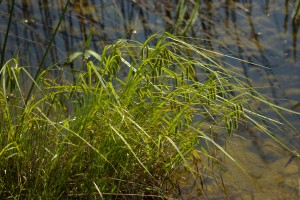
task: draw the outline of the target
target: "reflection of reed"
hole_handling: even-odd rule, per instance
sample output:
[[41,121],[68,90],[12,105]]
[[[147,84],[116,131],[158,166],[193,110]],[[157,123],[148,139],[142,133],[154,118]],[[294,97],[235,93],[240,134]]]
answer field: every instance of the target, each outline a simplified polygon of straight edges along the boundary
[[[203,39],[198,43],[213,50],[218,50],[226,54],[236,55],[243,59],[265,65],[273,65],[268,56],[270,47],[263,40],[269,36],[257,34],[262,24],[258,17],[274,25],[270,30],[274,33],[279,31],[290,32],[290,37],[285,36],[287,41],[291,41],[294,61],[297,59],[298,28],[299,24],[296,20],[291,24],[291,3],[287,0],[282,3],[283,22],[282,26],[275,21],[269,15],[277,16],[274,10],[281,6],[281,2],[275,4],[268,1],[261,2],[257,0],[237,1],[229,0],[223,1],[202,1],[198,9],[196,5],[197,1],[170,0],[149,1],[115,0],[110,1],[98,0],[72,1],[59,33],[56,38],[48,56],[48,62],[63,59],[66,52],[71,52],[84,48],[84,42],[90,33],[92,33],[91,48],[101,51],[103,45],[110,43],[120,38],[144,40],[153,33],[166,30],[170,32]],[[32,51],[28,57],[28,63],[35,64],[41,57],[41,48],[48,43],[64,3],[63,1],[54,1],[50,3],[40,0],[24,0],[16,2],[16,10],[8,42],[10,46],[6,57],[15,53],[10,49],[20,48],[20,55],[28,55],[28,48]],[[274,41],[274,47],[286,49],[288,45],[280,44],[280,41]],[[249,76],[254,75],[246,71],[247,65],[243,64],[245,73]],[[277,76],[271,71],[267,71],[272,76]],[[2,15],[3,21],[7,21],[7,17]],[[271,85],[278,86],[278,83],[268,83]],[[19,23],[23,20],[28,20],[24,23]],[[286,59],[281,57],[277,60]],[[256,8],[263,8],[262,11]],[[197,11],[193,15],[193,10]],[[232,44],[236,44],[234,48]],[[273,95],[282,96],[277,94]]]
[[298,35],[299,21],[297,21],[293,20],[292,24],[292,28],[293,32],[292,30],[293,44],[293,55],[295,62],[297,58],[297,41]]
[[3,43],[1,56],[0,66],[0,70],[1,70],[4,63],[5,55],[6,48],[6,44],[8,39],[8,33],[10,32],[10,28],[12,20],[12,16],[14,11],[15,4],[15,0],[13,0],[12,3],[11,8],[8,8],[9,12],[10,13],[8,22],[5,36]]

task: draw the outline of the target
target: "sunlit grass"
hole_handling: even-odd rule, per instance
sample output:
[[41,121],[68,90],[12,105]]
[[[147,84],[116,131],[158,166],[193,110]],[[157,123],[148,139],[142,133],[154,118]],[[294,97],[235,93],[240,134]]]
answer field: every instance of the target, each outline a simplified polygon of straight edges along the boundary
[[[100,198],[104,199],[117,198],[162,198],[176,196],[180,192],[179,173],[189,173],[194,181],[194,187],[202,191],[202,181],[213,169],[209,163],[219,163],[212,152],[221,151],[231,160],[235,161],[217,141],[216,137],[237,134],[239,127],[247,125],[267,134],[287,149],[270,129],[281,126],[281,122],[265,117],[256,108],[252,102],[257,102],[279,113],[281,108],[270,103],[252,88],[247,85],[245,79],[228,68],[210,52],[195,45],[189,44],[167,33],[162,35],[153,35],[143,43],[125,40],[121,40],[104,48],[101,54],[87,49],[83,52],[76,52],[64,63],[58,63],[39,74],[34,78],[27,72],[26,67],[19,66],[17,60],[13,59],[4,64],[0,72],[1,78],[0,103],[1,107],[0,120],[0,166],[1,172],[0,193],[3,198],[47,198],[52,199],[63,198]],[[28,93],[20,81],[28,79],[33,83],[32,91]],[[76,63],[72,70],[67,66],[70,62]]]

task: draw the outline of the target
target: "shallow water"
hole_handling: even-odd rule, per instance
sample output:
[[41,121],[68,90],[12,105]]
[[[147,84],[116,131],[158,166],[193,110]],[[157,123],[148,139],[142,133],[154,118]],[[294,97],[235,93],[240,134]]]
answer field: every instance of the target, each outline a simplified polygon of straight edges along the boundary
[[[234,137],[227,141],[227,146],[226,150],[236,159],[240,166],[239,167],[227,157],[219,153],[216,158],[225,164],[221,166],[221,171],[219,174],[217,169],[214,174],[209,175],[212,177],[204,176],[202,178],[204,184],[204,191],[197,191],[190,187],[193,183],[193,182],[183,184],[181,190],[181,194],[178,198],[183,197],[183,199],[241,199],[246,200],[259,199],[265,199],[269,200],[278,199],[299,199],[300,195],[300,177],[299,160],[294,161],[285,167],[288,154],[282,150],[283,149],[269,139],[263,140],[258,140],[254,138],[241,139],[240,137]],[[222,181],[226,184],[226,188],[222,188]],[[247,171],[247,174],[243,172],[243,170]]]
[[[227,159],[226,161],[226,167],[224,167],[225,174],[224,179],[225,183],[229,183],[228,189],[228,193],[231,199],[299,199],[300,195],[300,171],[299,167],[300,163],[299,160],[293,162],[286,166],[288,154],[272,141],[268,140],[259,140],[253,139],[247,140],[243,140],[239,138],[233,138],[228,141],[227,150],[241,165],[248,173],[249,177],[248,177],[232,162]],[[207,196],[211,199],[225,199],[225,195],[220,192],[216,194],[215,192],[217,188],[212,185],[209,185],[207,191]]]
[[[188,36],[199,38],[198,43],[209,49],[234,56],[269,68],[264,68],[227,58],[221,58],[225,61],[239,67],[237,71],[254,80],[250,83],[254,86],[268,86],[270,89],[258,89],[275,100],[277,104],[296,111],[300,111],[300,77],[299,42],[299,23],[292,20],[291,16],[295,5],[294,1],[284,0],[235,0],[202,0],[197,17],[187,33]],[[135,39],[143,42],[151,33],[170,31],[180,35],[184,29],[185,25],[175,25],[176,19],[176,6],[178,1],[174,0],[145,1],[139,0],[73,0],[68,9],[50,52],[44,65],[48,66],[66,58],[71,52],[83,50],[85,42],[91,32],[93,36],[90,48],[100,52],[104,45],[112,43],[120,39]],[[233,199],[299,199],[299,160],[294,159],[285,169],[284,166],[289,159],[290,155],[268,140],[259,140],[263,137],[256,133],[252,133],[250,140],[243,140],[236,137],[226,140],[228,149],[247,170],[254,184],[250,184],[247,177],[238,171],[234,164],[226,164],[226,173],[233,183],[228,188],[228,195]],[[37,65],[46,49],[52,33],[56,27],[66,1],[18,0],[16,4],[5,53],[5,59],[18,56],[21,64],[29,67]],[[3,1],[0,6],[0,46],[3,46],[11,1]],[[225,198],[224,193],[208,183],[207,194],[209,198],[216,199]],[[289,133],[290,147],[299,151],[300,137],[297,131]],[[185,1],[187,8],[184,18],[188,20],[195,5],[192,1]],[[286,115],[296,128],[300,129],[299,118]]]

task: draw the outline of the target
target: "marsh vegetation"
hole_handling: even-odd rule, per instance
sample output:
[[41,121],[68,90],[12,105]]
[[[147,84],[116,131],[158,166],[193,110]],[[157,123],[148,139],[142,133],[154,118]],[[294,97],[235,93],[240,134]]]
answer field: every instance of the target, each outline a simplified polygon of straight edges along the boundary
[[[0,76],[1,85],[0,94],[0,178],[0,194],[2,198],[29,199],[35,198],[48,199],[153,199],[184,198],[188,197],[187,191],[200,198],[207,198],[207,184],[213,182],[228,198],[231,194],[226,188],[224,173],[225,160],[233,162],[239,171],[252,180],[246,169],[227,151],[225,137],[245,137],[240,133],[246,130],[262,133],[269,138],[293,157],[299,157],[297,150],[282,137],[289,131],[295,130],[283,113],[300,114],[275,104],[273,100],[260,93],[265,87],[253,86],[251,78],[241,74],[240,66],[236,66],[226,61],[248,64],[259,69],[267,69],[264,66],[215,51],[210,47],[200,44],[204,41],[211,44],[218,41],[185,36],[192,27],[201,1],[196,2],[193,12],[188,18],[184,17],[188,4],[180,0],[177,7],[178,20],[172,28],[173,35],[168,32],[149,35],[142,43],[131,38],[121,39],[106,45],[99,51],[91,48],[94,39],[92,33],[86,36],[81,50],[71,52],[65,58],[46,65],[46,57],[49,53],[57,35],[69,5],[64,3],[62,14],[50,38],[44,53],[34,70],[30,67],[23,65],[17,57],[5,60],[2,52]],[[8,40],[5,36],[3,50]]]

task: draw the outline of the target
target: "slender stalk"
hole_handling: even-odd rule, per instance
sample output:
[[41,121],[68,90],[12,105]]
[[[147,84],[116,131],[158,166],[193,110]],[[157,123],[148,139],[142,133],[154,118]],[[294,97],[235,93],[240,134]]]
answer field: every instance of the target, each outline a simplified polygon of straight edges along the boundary
[[[45,60],[49,50],[54,40],[59,28],[64,16],[69,4],[70,0],[68,0],[65,6],[61,16],[54,32],[49,43],[45,52],[39,64],[39,66],[34,78],[34,79],[37,83],[38,80],[38,77],[42,69],[43,64]],[[25,107],[30,97],[34,87],[35,83],[33,82],[29,90],[27,97],[25,101]]]
[[[0,70],[1,72],[2,66],[3,68],[5,54],[7,39],[8,41],[8,36],[9,32],[12,19],[12,17],[14,9],[15,0],[13,0],[12,3],[12,7],[11,7],[9,19],[6,32],[5,37],[4,43],[2,49],[1,57]],[[2,2],[2,0],[1,0],[0,5]]]

